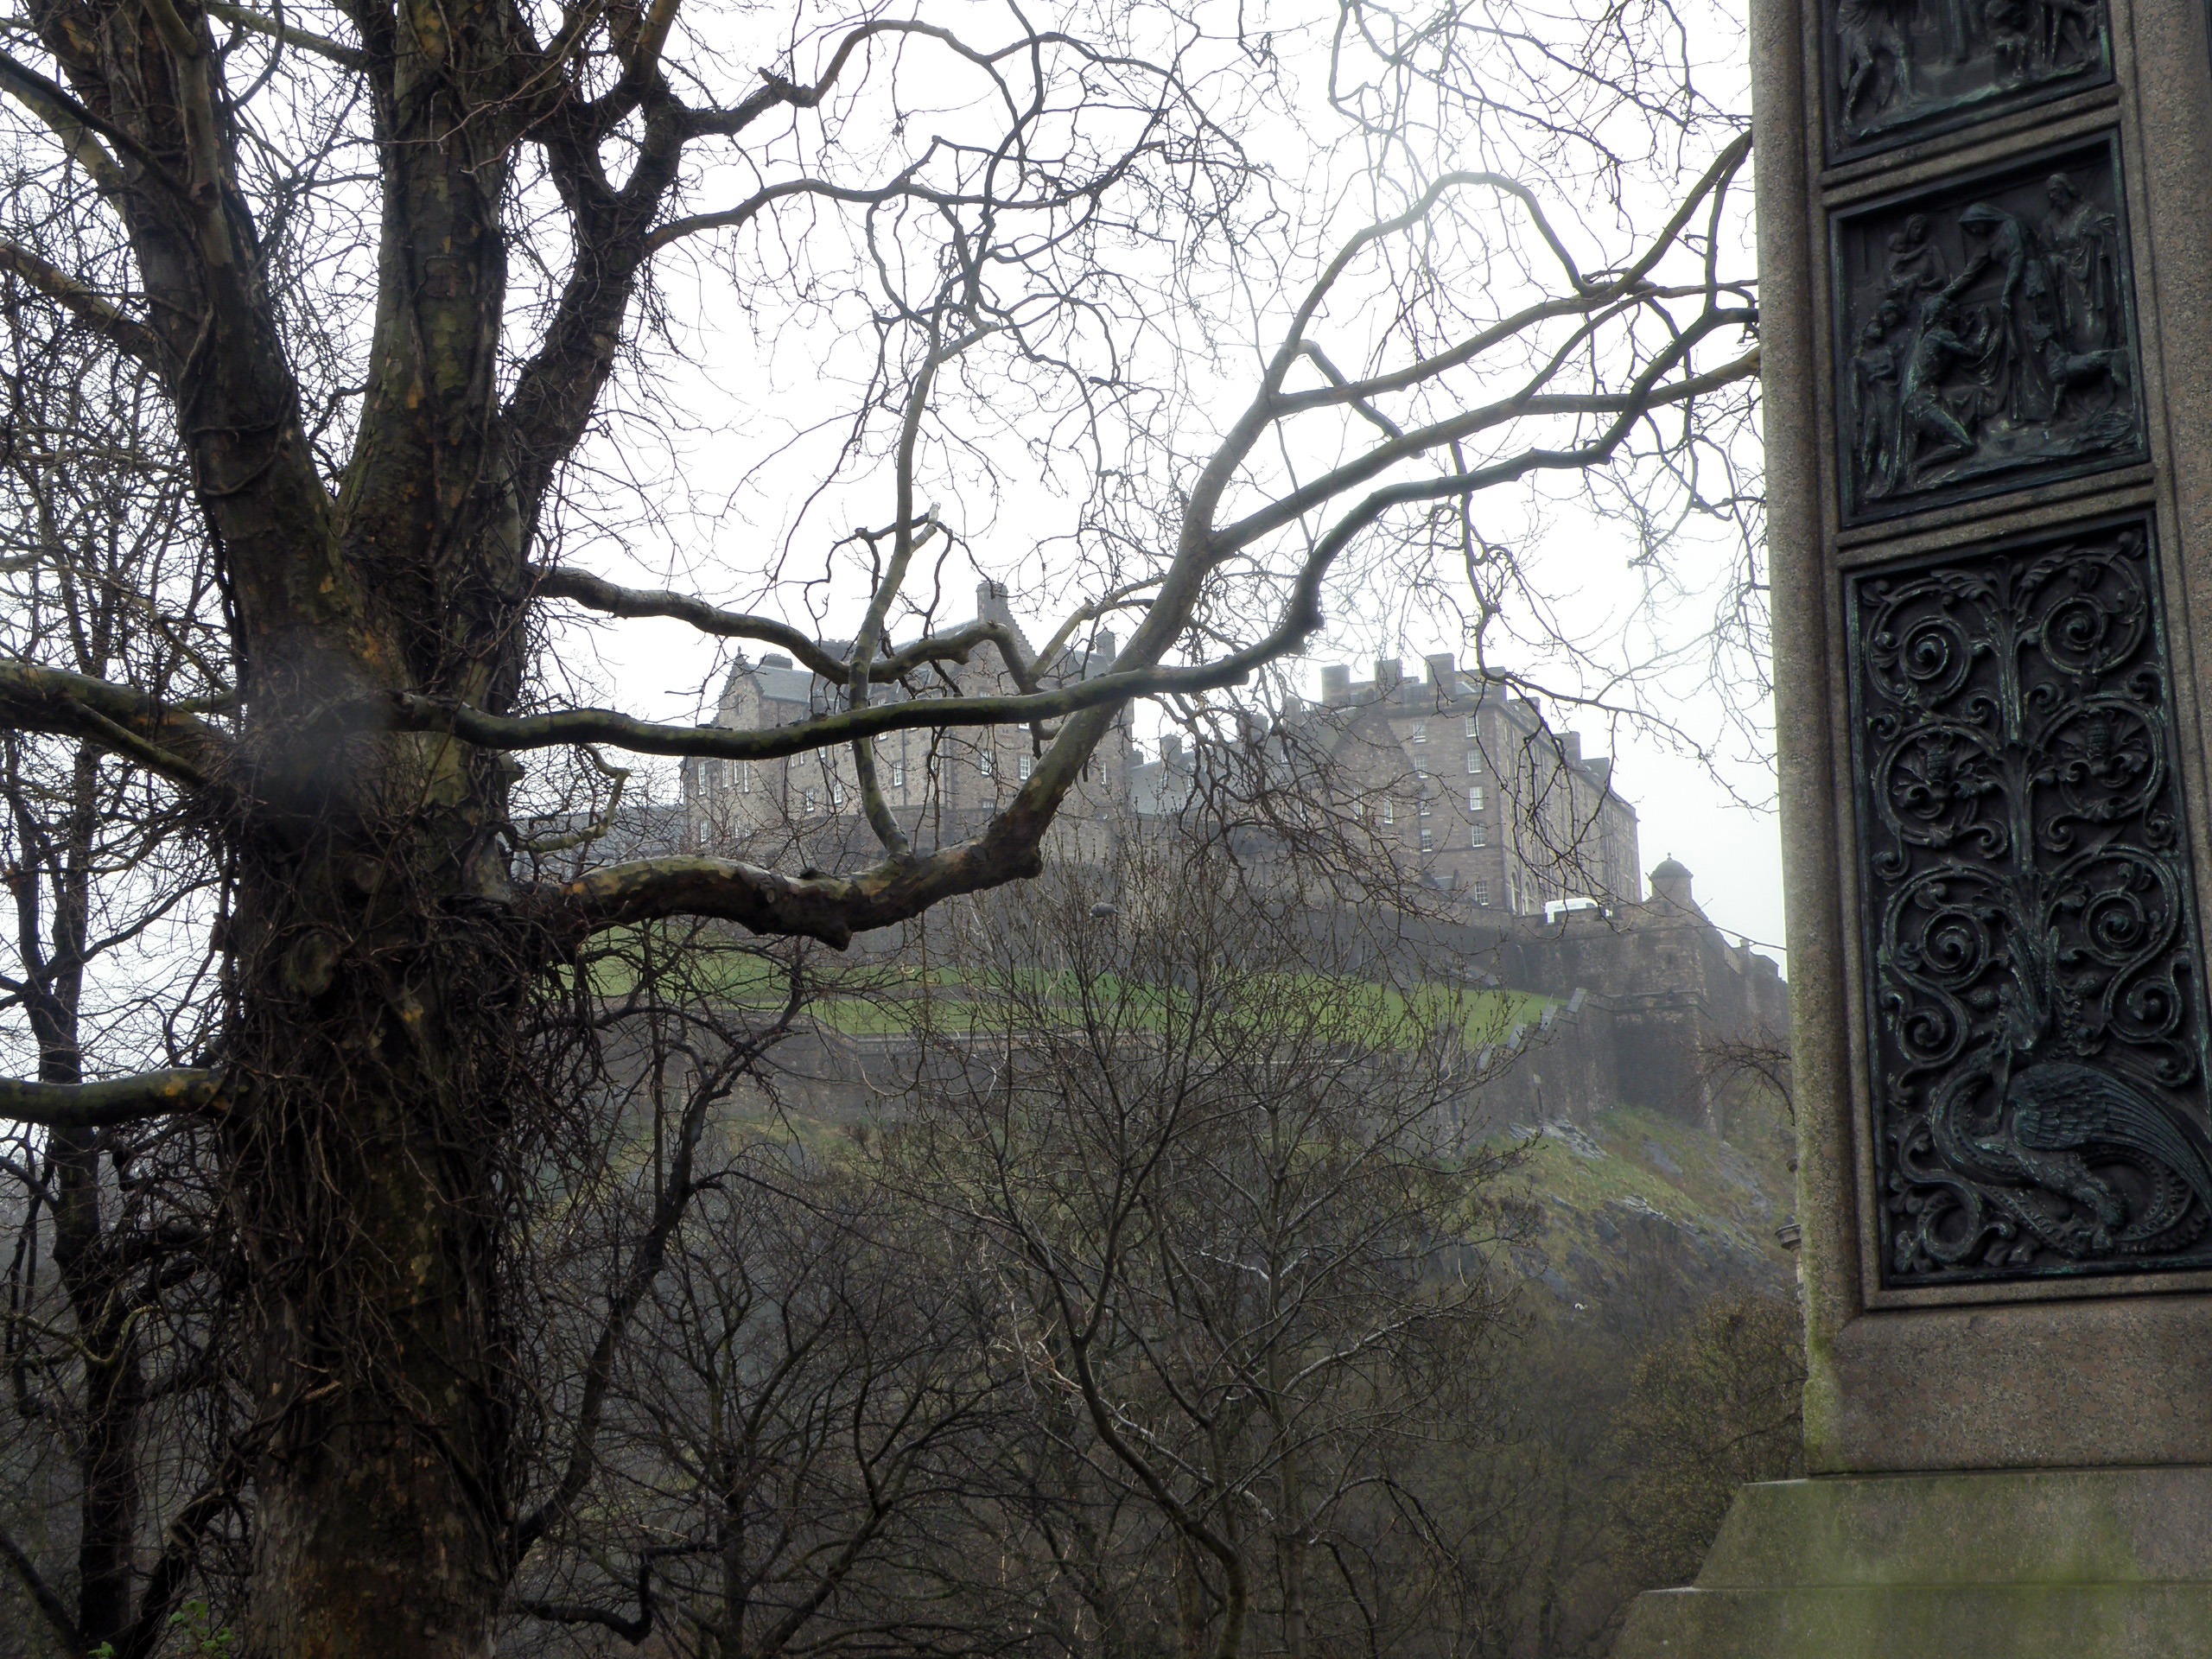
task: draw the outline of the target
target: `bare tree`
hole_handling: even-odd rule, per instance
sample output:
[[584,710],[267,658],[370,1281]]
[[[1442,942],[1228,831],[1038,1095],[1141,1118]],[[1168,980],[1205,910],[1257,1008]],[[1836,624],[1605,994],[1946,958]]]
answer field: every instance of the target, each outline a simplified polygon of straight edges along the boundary
[[[1083,3],[968,35],[922,16],[815,15],[699,16],[667,0],[561,8],[360,0],[267,11],[224,0],[37,0],[0,28],[22,219],[1,245],[13,376],[41,378],[54,429],[14,435],[81,497],[126,407],[128,464],[190,493],[193,512],[117,499],[115,539],[160,552],[106,569],[143,649],[68,658],[25,646],[0,662],[0,721],[113,840],[165,849],[114,863],[80,836],[25,838],[18,890],[60,894],[57,919],[158,884],[207,974],[179,973],[91,1052],[50,1043],[32,1007],[67,981],[74,918],[21,938],[38,1075],[0,1088],[0,1109],[41,1131],[27,1187],[156,1136],[219,1209],[252,1408],[202,1490],[143,1520],[149,1536],[194,1537],[232,1500],[251,1517],[243,1644],[251,1654],[478,1654],[519,1569],[582,1490],[565,1472],[537,1502],[524,1395],[541,1313],[526,1266],[550,1146],[580,1103],[543,1047],[578,1006],[576,957],[608,934],[696,917],[831,944],[1037,872],[1041,840],[1114,714],[1131,698],[1227,688],[1297,649],[1364,549],[1517,480],[1624,463],[1678,475],[1747,395],[1753,309],[1719,227],[1745,149],[1667,75],[1552,50],[1564,90],[1516,93],[1514,73],[1542,43],[1455,22],[1405,35],[1365,8],[1344,12],[1330,92],[1378,156],[1353,230],[1254,159],[1291,124],[1269,39],[1133,3]],[[784,488],[794,524],[810,499],[849,501],[868,525],[825,564],[855,621],[833,644],[780,551],[738,556],[697,595],[621,588],[570,556],[627,455],[682,410],[662,327],[679,282],[859,333],[869,352],[827,463]],[[758,760],[849,745],[881,855],[863,868],[809,875],[680,855],[564,874],[531,857],[522,830],[597,745],[641,754]],[[571,702],[543,643],[563,610],[663,618],[788,652],[838,690],[836,707],[773,730],[666,724]],[[1003,626],[938,627],[922,574],[957,547],[988,565],[1047,555],[982,547],[931,493],[967,462],[1001,480],[1037,435],[1086,503],[1063,623],[1034,657]],[[869,745],[887,731],[1028,726],[1035,771],[971,839],[916,848],[886,806]],[[1617,179],[1624,130],[1696,157],[1652,222],[1569,226],[1510,171],[1442,171],[1425,139],[1482,129]],[[111,1589],[137,1575],[140,1612],[41,1599],[70,1645],[148,1642],[175,1591],[163,1552],[85,1568]],[[997,696],[931,696],[932,667],[982,648],[1001,652],[1017,689]],[[1070,642],[1119,612],[1135,626],[1111,673],[1057,674]],[[1604,10],[1592,38],[1664,43],[1669,20]],[[41,605],[72,578],[43,544],[22,572]],[[595,1343],[580,1351],[577,1407],[606,1390]],[[96,1308],[79,1300],[70,1340],[105,1359]],[[616,1341],[642,1289],[609,1304]]]
[[1668,1341],[1654,1344],[1639,1363],[1618,1427],[1624,1471],[1616,1492],[1624,1595],[1617,1617],[1640,1590],[1685,1583],[1695,1573],[1740,1485],[1803,1474],[1801,1393],[1804,1379],[1802,1320],[1795,1300],[1753,1294],[1728,1299],[1703,1310]]
[[1702,1069],[1711,1086],[1742,1099],[1748,1108],[1764,1110],[1771,1122],[1795,1129],[1793,1058],[1788,1037],[1762,1027],[1742,1034],[1710,1037],[1704,1045]]
[[[238,1542],[239,1399],[229,1332],[238,1310],[219,1194],[205,1177],[206,1123],[174,1116],[101,1128],[83,1122],[15,1134],[6,1158],[13,1237],[0,1342],[10,1378],[12,1459],[45,1503],[12,1510],[0,1527],[0,1546],[44,1636],[64,1648],[99,1645],[134,1656],[161,1639],[205,1552]],[[126,678],[183,702],[218,691],[207,657],[220,643],[191,621],[205,581],[179,524],[191,510],[182,474],[152,460],[163,428],[159,389],[147,369],[125,359],[82,365],[67,310],[16,289],[3,297],[16,352],[6,383],[0,498],[6,502],[1,623],[10,659],[80,677]],[[104,741],[0,734],[0,836],[11,905],[0,997],[14,1014],[17,1058],[48,1089],[73,1090],[118,1046],[185,1061],[207,1029],[193,993],[202,954],[177,941],[207,914],[217,874],[204,849],[181,834],[177,805],[142,770],[103,765]],[[15,181],[17,209],[41,205],[35,181]],[[41,1565],[74,1557],[65,1577]]]
[[556,1522],[517,1609],[542,1623],[605,1630],[635,1644],[657,1633],[681,1652],[721,1659],[774,1659],[785,1654],[987,1649],[994,1645],[988,1573],[961,1571],[964,1502],[992,1486],[978,1474],[1007,1415],[1007,1369],[990,1360],[995,1309],[931,1226],[858,1174],[815,1164],[774,1144],[716,1159],[614,1363],[607,1425],[590,1484]]
[[1376,1511],[1420,1504],[1410,1452],[1462,1421],[1502,1298],[1482,1255],[1479,1192],[1511,1164],[1511,1151],[1461,1149],[1481,1002],[1416,976],[1395,982],[1364,940],[1331,944],[1295,911],[1242,885],[1236,867],[1176,840],[1128,855],[1112,883],[1051,874],[1016,914],[998,905],[979,911],[968,964],[979,988],[933,1013],[949,1077],[928,1081],[890,1145],[912,1196],[968,1227],[1006,1279],[1017,1341],[1041,1393],[1063,1396],[1063,1456],[1150,1510],[1161,1529],[1154,1571],[1177,1580],[1181,1650],[1231,1658],[1257,1635],[1294,1656],[1359,1644],[1394,1649],[1430,1609],[1412,1594],[1422,1531],[1400,1533],[1413,1554],[1363,1568],[1339,1544]]

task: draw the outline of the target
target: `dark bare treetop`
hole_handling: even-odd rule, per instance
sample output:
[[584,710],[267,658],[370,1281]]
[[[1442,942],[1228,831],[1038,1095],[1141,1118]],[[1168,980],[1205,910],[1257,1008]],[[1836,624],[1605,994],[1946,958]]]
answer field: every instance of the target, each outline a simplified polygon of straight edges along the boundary
[[[5,367],[8,611],[0,678],[18,927],[4,991],[36,1075],[0,1087],[0,1109],[28,1126],[29,1227],[71,1228],[88,1409],[118,1449],[86,1458],[87,1531],[111,1541],[72,1603],[14,1543],[1,1548],[66,1646],[150,1652],[205,1537],[248,1554],[247,1652],[477,1654],[518,1565],[569,1497],[523,1496],[514,1239],[556,1098],[531,1046],[578,1009],[577,953],[646,924],[705,918],[832,945],[1039,871],[1043,838],[1102,736],[1131,698],[1217,694],[1299,651],[1335,601],[1410,549],[1465,569],[1481,607],[1511,592],[1471,503],[1538,477],[1610,468],[1692,508],[1748,404],[1756,313],[1734,261],[1746,139],[1696,91],[1685,19],[1664,5],[1298,15],[1094,0],[1036,11],[680,8],[676,0],[381,0],[260,7],[195,0],[36,0],[3,23]],[[677,855],[556,874],[518,822],[617,772],[598,752],[750,760],[849,745],[880,858],[825,875]],[[660,618],[792,655],[842,693],[821,715],[772,730],[663,723],[580,702],[550,641],[579,619]],[[192,1277],[248,1287],[231,1420],[168,1485],[121,1474],[150,1388],[201,1386],[213,1362],[157,1386],[136,1370],[137,1314]],[[1012,800],[969,841],[918,851],[884,804],[869,746],[887,731],[1024,725],[1039,759]],[[629,588],[600,556],[656,488],[705,494],[732,473],[780,526],[750,541],[724,528],[685,594]],[[1044,575],[1063,618],[1035,657],[1004,626],[937,625],[937,575],[949,559]],[[684,455],[690,404],[703,384],[804,435],[745,466]],[[114,1208],[156,1147],[194,1172],[197,1209],[145,1226]],[[984,651],[1006,659],[1007,696],[933,696],[940,669]],[[1056,669],[1108,622],[1130,630],[1109,673],[1074,680]],[[1066,526],[1014,539],[1031,490],[1074,505]],[[862,372],[791,388],[798,354],[844,364],[857,340]],[[609,1298],[613,1332],[644,1293]]]

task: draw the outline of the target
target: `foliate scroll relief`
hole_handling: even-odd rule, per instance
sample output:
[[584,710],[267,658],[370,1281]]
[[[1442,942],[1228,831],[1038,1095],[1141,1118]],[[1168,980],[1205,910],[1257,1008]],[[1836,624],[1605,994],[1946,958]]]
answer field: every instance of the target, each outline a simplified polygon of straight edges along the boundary
[[2107,81],[2112,74],[2108,20],[2104,0],[1824,0],[1828,40],[1828,104],[1831,149],[1839,158]]
[[2146,524],[2139,522],[2008,549],[1936,558],[1851,576],[1852,680],[1877,1175],[1885,1282],[1892,1287],[2212,1266],[2212,1135],[2205,1077],[2205,1019],[2155,562]]
[[2107,140],[2007,170],[1836,217],[1834,232],[1839,330],[1837,407],[1845,523],[1859,522],[2139,461],[2145,455],[2127,241],[2120,210],[2117,152]]

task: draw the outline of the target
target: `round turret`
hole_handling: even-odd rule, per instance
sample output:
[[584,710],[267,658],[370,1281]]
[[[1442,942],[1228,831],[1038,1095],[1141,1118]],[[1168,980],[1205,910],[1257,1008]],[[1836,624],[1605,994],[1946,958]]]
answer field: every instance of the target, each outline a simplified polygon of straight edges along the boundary
[[1649,874],[1654,901],[1686,910],[1695,909],[1692,893],[1694,872],[1670,855]]

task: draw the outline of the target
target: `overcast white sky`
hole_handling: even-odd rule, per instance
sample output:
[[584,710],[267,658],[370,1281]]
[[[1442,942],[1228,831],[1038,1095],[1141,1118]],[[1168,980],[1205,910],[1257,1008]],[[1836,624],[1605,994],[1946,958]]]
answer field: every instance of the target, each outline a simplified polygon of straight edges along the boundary
[[[611,505],[593,531],[563,546],[563,558],[618,581],[677,588],[734,607],[779,610],[789,621],[835,632],[857,617],[856,588],[789,585],[791,570],[829,572],[821,550],[849,524],[888,522],[888,494],[880,470],[823,494],[810,486],[834,467],[838,414],[874,365],[865,310],[818,313],[811,332],[793,336],[745,289],[741,264],[664,268],[663,308],[680,358],[661,362],[675,391],[624,438],[620,413],[604,450]],[[1761,711],[1724,708],[1693,648],[1643,698],[1718,758],[1707,764],[1654,734],[1582,714],[1559,722],[1583,731],[1587,753],[1616,754],[1618,785],[1639,811],[1644,869],[1671,854],[1691,867],[1702,906],[1722,929],[1777,948],[1783,937],[1778,841],[1770,802],[1772,777]],[[1688,543],[1672,559],[1669,594],[1653,600],[1630,530],[1557,494],[1528,509],[1502,504],[1483,529],[1516,543],[1562,631],[1617,642],[1621,660],[1649,662],[1694,640],[1711,612],[1730,546]],[[951,456],[923,499],[943,501],[984,569],[1014,580],[1015,610],[1036,638],[1052,631],[1066,596],[1023,588],[1049,582],[1054,520],[1068,518],[1071,501],[1045,478],[1053,461],[1018,430],[996,433],[988,464]],[[695,719],[718,671],[716,647],[677,623],[632,623],[566,630],[556,635],[586,690],[647,718]],[[1317,693],[1319,664],[1462,647],[1459,617],[1423,614],[1420,595],[1387,591],[1338,595],[1332,614],[1348,619],[1289,675],[1294,689]],[[1708,41],[1707,95],[1732,108],[1741,100],[1741,37],[1724,17]],[[1542,660],[1523,631],[1522,644],[1493,636],[1491,659],[1561,687],[1592,688],[1589,674]],[[1196,387],[1199,423],[1224,419],[1242,403],[1250,361],[1230,355],[1196,372],[1220,377],[1220,398]],[[1300,162],[1310,136],[1285,132],[1281,163],[1306,200],[1343,158]],[[940,623],[969,616],[976,570],[963,556],[944,569]],[[1576,252],[1594,269],[1622,251],[1599,212]],[[1547,204],[1575,241],[1574,207],[1562,197]],[[827,263],[839,257],[833,234],[799,257]],[[1283,0],[1276,14],[1323,16],[1329,9]],[[979,32],[1003,32],[988,4],[976,10]],[[1357,312],[1331,321],[1357,344]]]

